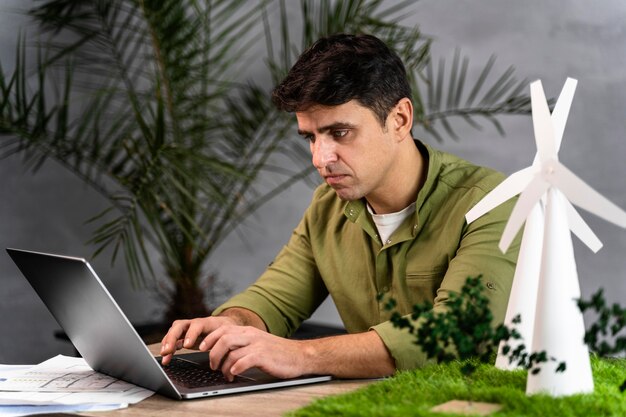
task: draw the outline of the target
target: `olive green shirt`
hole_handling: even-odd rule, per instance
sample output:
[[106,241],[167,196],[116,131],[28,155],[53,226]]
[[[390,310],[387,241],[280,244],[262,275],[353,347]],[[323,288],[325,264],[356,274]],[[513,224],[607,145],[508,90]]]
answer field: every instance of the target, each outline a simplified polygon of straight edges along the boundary
[[496,322],[503,322],[519,247],[519,236],[505,256],[497,247],[514,201],[509,201],[468,225],[463,216],[503,179],[502,175],[489,169],[473,165],[459,158],[415,142],[428,161],[427,179],[417,196],[415,213],[406,219],[386,242],[381,242],[374,224],[363,200],[346,202],[339,199],[333,189],[325,184],[316,189],[311,203],[287,244],[258,280],[246,290],[216,309],[214,315],[230,307],[244,307],[259,315],[273,334],[287,336],[297,329],[301,322],[309,317],[329,293],[349,334],[372,329],[378,333],[395,361],[397,369],[412,369],[426,362],[425,354],[413,343],[415,337],[396,328],[388,321],[391,313],[383,307],[388,296],[398,301],[397,309],[402,314],[410,314],[413,304],[427,301],[433,303],[436,310],[443,307],[451,291],[459,292],[468,277],[481,274]]

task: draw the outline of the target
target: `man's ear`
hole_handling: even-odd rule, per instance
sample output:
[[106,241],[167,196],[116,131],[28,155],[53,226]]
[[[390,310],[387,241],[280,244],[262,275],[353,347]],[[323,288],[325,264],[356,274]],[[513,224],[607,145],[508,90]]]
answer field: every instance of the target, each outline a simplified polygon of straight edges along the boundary
[[392,128],[399,142],[408,137],[411,138],[411,131],[413,123],[413,106],[411,101],[407,98],[402,98],[392,110],[390,119]]

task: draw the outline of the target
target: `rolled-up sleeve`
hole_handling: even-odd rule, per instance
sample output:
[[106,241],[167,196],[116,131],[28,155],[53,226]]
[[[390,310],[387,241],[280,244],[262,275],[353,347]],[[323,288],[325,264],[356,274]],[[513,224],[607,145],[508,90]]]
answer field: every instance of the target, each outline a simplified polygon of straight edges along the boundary
[[256,282],[243,292],[233,297],[214,311],[212,315],[216,315],[228,308],[235,307],[243,307],[256,313],[265,323],[270,333],[284,337],[289,336],[300,326],[301,322],[309,317],[323,301],[327,297],[328,292],[319,274],[315,261],[312,256],[307,229],[306,215],[293,232],[288,244],[283,248],[267,269]]

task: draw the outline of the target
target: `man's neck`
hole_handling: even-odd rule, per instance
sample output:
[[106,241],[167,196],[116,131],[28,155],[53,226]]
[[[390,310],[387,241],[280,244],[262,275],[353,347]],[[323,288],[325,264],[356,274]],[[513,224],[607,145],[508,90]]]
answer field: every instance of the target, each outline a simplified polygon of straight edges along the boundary
[[417,200],[417,193],[421,190],[426,179],[427,169],[427,158],[420,151],[414,140],[407,140],[402,142],[403,148],[399,155],[398,162],[388,176],[384,193],[377,195],[366,196],[367,201],[376,214],[381,214],[394,213],[402,210]]

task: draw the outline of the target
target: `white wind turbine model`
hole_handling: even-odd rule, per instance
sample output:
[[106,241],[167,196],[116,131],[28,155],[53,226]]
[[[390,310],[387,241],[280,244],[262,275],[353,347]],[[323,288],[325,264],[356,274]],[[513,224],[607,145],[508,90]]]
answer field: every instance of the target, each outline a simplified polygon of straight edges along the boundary
[[[583,342],[584,332],[583,316],[576,304],[580,292],[570,232],[570,229],[595,252],[600,249],[601,243],[569,202],[568,198],[575,204],[621,226],[626,228],[626,213],[606,199],[577,177],[558,161],[558,151],[576,85],[576,80],[568,78],[551,117],[540,80],[531,84],[532,112],[537,153],[533,166],[512,174],[467,213],[466,218],[469,223],[513,196],[521,193],[503,233],[499,247],[505,253],[523,223],[526,222],[505,323],[511,326],[512,319],[520,313],[522,321],[519,330],[527,346],[532,346],[531,352],[545,351],[560,362],[566,362],[566,372],[556,373],[556,364],[544,365],[538,374],[529,374],[526,394],[545,392],[557,396],[594,391],[587,347]],[[505,368],[509,367],[506,359],[500,353],[496,365]]]
[[[514,318],[519,315],[523,318],[521,323],[515,326],[523,338],[518,342],[512,341],[508,342],[512,349],[523,343],[530,348],[532,344],[537,292],[542,254],[544,219],[543,198],[534,205],[526,221],[517,264],[504,324],[512,328]],[[467,222],[470,223],[490,210],[523,191],[533,178],[533,174],[541,170],[541,163],[538,155],[536,155],[532,166],[512,174],[475,206],[466,216]],[[554,130],[555,147],[558,152],[577,82],[570,78],[566,83],[558,99],[551,117]],[[575,234],[595,252],[601,248],[602,244],[569,202],[567,202],[567,209],[568,221]],[[507,357],[500,351],[496,360],[496,367],[503,369],[513,369],[517,366],[510,363]],[[507,250],[510,242],[501,241],[500,247],[503,252]]]

